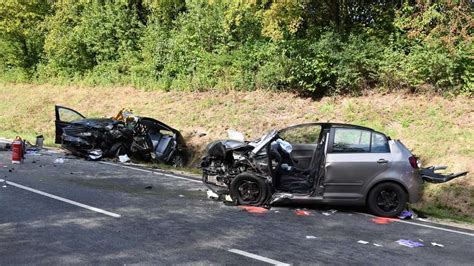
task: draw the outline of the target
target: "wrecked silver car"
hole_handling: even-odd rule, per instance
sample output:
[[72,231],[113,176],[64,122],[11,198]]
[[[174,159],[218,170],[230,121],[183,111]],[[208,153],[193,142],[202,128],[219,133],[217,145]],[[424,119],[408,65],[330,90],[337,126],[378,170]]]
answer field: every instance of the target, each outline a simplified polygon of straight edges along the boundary
[[130,111],[122,110],[116,117],[108,118],[86,118],[78,112],[70,108],[59,106],[55,106],[56,127],[55,142],[76,155],[93,160],[97,160],[103,157],[117,157],[125,154],[140,160],[150,161],[170,164],[174,166],[183,166],[186,161],[186,146],[183,138],[179,131],[161,122],[151,118],[135,116]]
[[354,125],[335,123],[313,123],[293,126],[279,131],[271,131],[258,140],[249,142],[234,139],[213,142],[208,145],[206,153],[201,162],[204,184],[224,199],[228,194],[235,203],[243,205],[267,206],[279,201],[288,200],[297,202],[366,205],[376,216],[397,217],[404,209],[407,202],[415,202],[419,200],[423,181],[438,183],[446,182],[467,174],[467,172],[447,175],[436,173],[437,167],[420,169],[418,160],[400,141],[391,139],[384,134],[369,128]]

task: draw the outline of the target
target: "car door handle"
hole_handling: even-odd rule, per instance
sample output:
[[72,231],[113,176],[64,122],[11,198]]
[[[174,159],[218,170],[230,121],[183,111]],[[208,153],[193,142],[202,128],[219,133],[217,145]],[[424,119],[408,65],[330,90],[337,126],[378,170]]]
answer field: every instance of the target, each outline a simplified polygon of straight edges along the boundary
[[379,159],[377,162],[377,163],[382,164],[388,163],[388,160],[384,159]]

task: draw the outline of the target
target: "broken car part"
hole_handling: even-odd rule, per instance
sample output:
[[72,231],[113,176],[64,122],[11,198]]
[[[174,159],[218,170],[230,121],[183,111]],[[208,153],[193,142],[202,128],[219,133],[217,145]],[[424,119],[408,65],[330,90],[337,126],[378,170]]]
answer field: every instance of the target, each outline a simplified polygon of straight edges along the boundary
[[403,239],[401,239],[395,242],[399,243],[397,244],[404,246],[412,248],[419,247],[423,247],[424,245],[425,244],[416,241]]
[[255,141],[246,141],[241,138],[243,135],[230,131],[228,135],[234,139],[215,141],[208,145],[200,166],[203,172],[203,181],[206,186],[218,195],[230,194],[237,203],[243,205],[265,206],[286,200],[303,203],[315,203],[365,205],[377,216],[396,217],[404,210],[407,202],[417,202],[420,197],[423,180],[435,183],[446,182],[466,174],[468,172],[446,175],[434,173],[435,167],[419,169],[417,158],[398,140],[393,140],[382,133],[366,127],[336,123],[311,123],[293,126],[277,131],[273,130]]
[[104,157],[117,157],[125,155],[141,160],[157,162],[170,164],[176,167],[180,167],[185,165],[187,157],[186,146],[183,137],[179,131],[159,121],[152,118],[135,116],[130,110],[121,110],[118,115],[112,118],[86,118],[81,114],[76,111],[66,107],[59,106],[55,106],[56,124],[56,135],[55,142],[76,155],[87,158],[91,160],[98,160]]
[[420,170],[421,177],[426,181],[432,183],[444,183],[453,180],[453,179],[467,175],[468,171],[457,173],[443,174],[437,173],[434,171],[442,170],[446,170],[448,166],[433,166],[425,168],[424,168]]

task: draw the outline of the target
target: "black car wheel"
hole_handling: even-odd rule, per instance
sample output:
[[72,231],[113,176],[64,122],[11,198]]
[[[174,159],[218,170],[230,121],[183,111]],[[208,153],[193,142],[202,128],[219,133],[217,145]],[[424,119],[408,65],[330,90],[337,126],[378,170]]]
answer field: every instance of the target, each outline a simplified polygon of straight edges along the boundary
[[239,175],[231,182],[230,187],[230,191],[233,199],[235,199],[239,204],[244,205],[252,205],[257,206],[262,205],[265,201],[267,197],[267,188],[266,184],[264,180],[253,175],[248,173],[244,173]]
[[184,155],[183,155],[179,153],[175,155],[174,154],[171,160],[171,165],[174,167],[184,167],[185,163],[185,159]]
[[368,196],[368,206],[372,213],[378,216],[389,217],[395,217],[399,215],[404,209],[406,205],[407,199],[407,194],[403,188],[399,184],[387,182],[376,185],[370,192]]

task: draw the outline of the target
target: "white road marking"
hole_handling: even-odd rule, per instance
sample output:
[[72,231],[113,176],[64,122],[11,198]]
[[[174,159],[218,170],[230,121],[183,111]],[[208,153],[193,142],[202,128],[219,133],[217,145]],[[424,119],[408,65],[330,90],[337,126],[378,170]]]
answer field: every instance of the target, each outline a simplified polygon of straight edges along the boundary
[[35,193],[41,195],[54,199],[74,205],[80,207],[93,211],[107,215],[112,217],[117,218],[121,217],[121,215],[107,211],[94,207],[87,205],[74,201],[64,198],[57,196],[38,190],[13,182],[0,179],[0,182],[4,182],[9,185]]
[[[150,170],[147,170],[135,167],[107,162],[99,162],[103,164],[104,164],[117,166],[135,170],[149,173],[153,173],[159,175],[161,175],[177,179],[185,180],[198,183],[201,183],[201,181],[194,179],[182,177],[164,173],[154,171]],[[440,230],[449,232],[456,233],[469,236],[474,236],[474,234],[466,232],[445,228],[429,225],[411,222],[403,220],[396,220],[397,222],[414,225],[418,226],[423,227]],[[354,213],[365,215],[365,216],[376,217],[376,216],[369,214],[356,212]]]
[[198,183],[202,183],[202,181],[194,179],[178,176],[161,172],[150,170],[143,169],[135,167],[124,165],[107,162],[100,162],[101,164],[112,165],[129,169],[140,171],[148,173],[151,173],[164,176],[173,178],[178,179],[194,182]]
[[236,249],[231,249],[227,251],[244,256],[257,260],[265,262],[270,264],[282,266],[289,266],[290,264],[285,263],[275,260],[258,255],[244,251]]
[[[474,237],[474,233],[470,233],[446,228],[439,227],[431,225],[429,225],[418,223],[402,220],[397,219],[393,221],[397,222],[414,225],[418,226],[423,227],[445,231],[460,234]],[[354,213],[370,217],[378,217],[370,214],[357,212],[354,212]]]
[[397,220],[397,222],[408,224],[416,225],[417,226],[426,227],[428,228],[440,230],[449,232],[461,234],[474,237],[474,233],[471,233],[459,231],[451,229],[445,228],[429,225],[421,224],[408,221],[401,220]]

